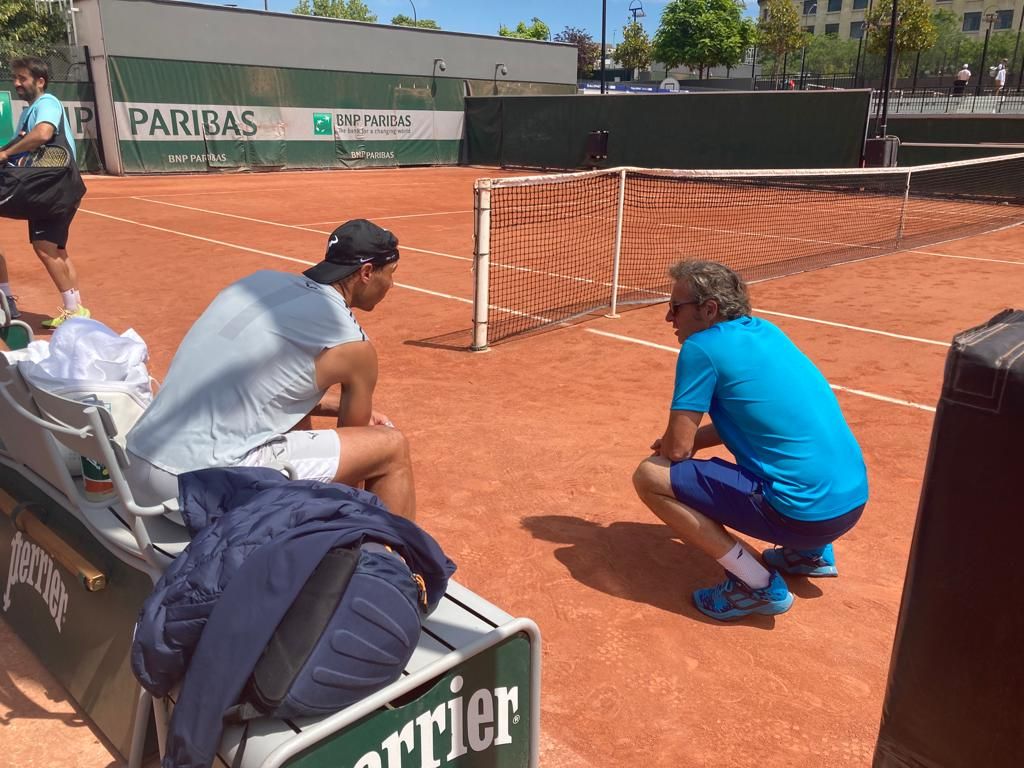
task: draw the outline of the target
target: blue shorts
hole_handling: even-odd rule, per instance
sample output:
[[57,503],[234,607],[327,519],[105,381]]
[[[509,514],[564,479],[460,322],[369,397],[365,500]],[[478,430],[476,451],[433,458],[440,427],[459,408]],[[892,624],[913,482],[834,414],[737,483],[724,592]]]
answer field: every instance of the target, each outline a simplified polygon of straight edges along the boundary
[[802,521],[787,517],[774,509],[762,495],[763,480],[752,473],[736,465],[717,458],[706,460],[693,459],[672,463],[670,477],[674,495],[680,502],[727,527],[765,541],[799,550],[811,550],[821,548],[852,529],[861,517],[864,505],[831,519],[819,521]]

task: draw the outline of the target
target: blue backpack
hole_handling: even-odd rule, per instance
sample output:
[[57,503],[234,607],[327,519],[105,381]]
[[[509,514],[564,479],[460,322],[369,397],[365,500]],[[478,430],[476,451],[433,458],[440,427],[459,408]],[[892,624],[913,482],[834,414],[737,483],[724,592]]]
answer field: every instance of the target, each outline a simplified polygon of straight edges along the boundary
[[339,711],[399,679],[418,642],[423,618],[428,608],[424,580],[412,572],[404,559],[388,546],[366,541],[357,547],[335,547],[323,558],[283,618],[254,669],[237,705],[226,713],[228,721],[245,722],[258,717],[292,718],[324,715]]

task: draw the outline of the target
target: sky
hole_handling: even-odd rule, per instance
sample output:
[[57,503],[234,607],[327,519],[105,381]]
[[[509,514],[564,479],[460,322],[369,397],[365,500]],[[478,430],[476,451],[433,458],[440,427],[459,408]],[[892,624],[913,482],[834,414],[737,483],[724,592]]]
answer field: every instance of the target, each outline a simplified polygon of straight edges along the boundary
[[[582,28],[589,32],[596,41],[600,41],[602,0],[561,0],[557,2],[534,0],[519,0],[515,2],[495,2],[491,0],[363,0],[378,17],[378,23],[387,23],[398,14],[412,16],[415,5],[417,19],[432,18],[446,31],[496,35],[501,24],[514,28],[521,21],[528,23],[536,16],[549,26],[553,35],[569,26]],[[630,0],[607,0],[607,42],[612,45],[620,41],[623,25],[633,17],[629,10]],[[647,15],[638,19],[652,36],[656,30],[666,1],[633,0],[634,4],[641,5]],[[198,0],[212,4],[233,4],[243,8],[263,8],[264,0],[228,0],[224,3],[213,0]],[[298,0],[267,0],[270,11],[289,12],[296,6]],[[757,7],[756,0],[747,0],[747,15],[756,17]]]

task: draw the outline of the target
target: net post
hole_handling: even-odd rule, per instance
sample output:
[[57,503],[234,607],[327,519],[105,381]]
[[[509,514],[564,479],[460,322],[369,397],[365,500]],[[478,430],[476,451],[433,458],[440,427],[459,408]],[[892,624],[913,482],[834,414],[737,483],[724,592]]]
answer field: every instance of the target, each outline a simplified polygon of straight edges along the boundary
[[906,179],[899,223],[896,238],[896,243],[897,247],[902,242],[907,212],[912,172],[908,167],[906,175]]
[[488,347],[489,283],[491,193],[492,179],[478,179],[474,185],[474,259],[473,263],[475,276],[474,287],[474,303],[472,351],[485,351]]
[[619,173],[619,186],[617,206],[612,278],[611,282],[612,290],[610,302],[610,311],[606,316],[610,318],[615,318],[619,317],[617,310],[622,237],[623,224],[624,196],[627,170],[623,168]]

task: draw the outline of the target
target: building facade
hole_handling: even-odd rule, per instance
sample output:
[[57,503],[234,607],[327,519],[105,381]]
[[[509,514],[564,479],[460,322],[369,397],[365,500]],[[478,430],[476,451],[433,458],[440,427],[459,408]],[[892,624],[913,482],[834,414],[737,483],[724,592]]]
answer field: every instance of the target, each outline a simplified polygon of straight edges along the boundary
[[[864,35],[864,18],[873,0],[794,0],[804,30],[815,35],[833,35],[843,39],[858,39]],[[1018,30],[1024,10],[1024,0],[929,0],[934,8],[948,10],[960,17],[962,30],[965,34],[983,36],[989,24],[986,15],[991,14],[992,32]],[[759,0],[762,16],[764,12],[764,1]]]

